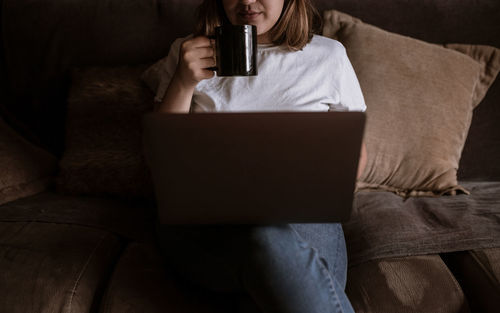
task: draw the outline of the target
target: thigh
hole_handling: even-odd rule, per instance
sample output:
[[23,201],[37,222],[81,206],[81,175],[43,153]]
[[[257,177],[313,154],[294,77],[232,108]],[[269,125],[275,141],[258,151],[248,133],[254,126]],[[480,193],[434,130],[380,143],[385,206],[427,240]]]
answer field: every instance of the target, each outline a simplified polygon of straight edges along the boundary
[[[242,288],[239,278],[241,267],[248,259],[257,242],[259,246],[266,245],[265,240],[273,240],[300,241],[317,249],[320,257],[324,259],[329,270],[342,287],[345,287],[347,262],[344,237],[341,225],[336,223],[322,224],[307,224],[276,225],[267,227],[247,225],[185,225],[177,226],[157,225],[157,231],[159,244],[167,263],[175,269],[177,273],[193,283],[214,291],[233,291],[240,292]],[[278,229],[285,230],[291,228],[296,235],[286,235],[287,231],[272,231]],[[281,238],[272,234],[283,234]]]
[[345,288],[347,272],[347,257],[346,246],[342,227],[340,223],[305,223],[303,224],[290,224],[305,241],[318,250],[319,256],[326,261],[328,269],[337,280],[342,287]]
[[237,273],[241,264],[240,247],[238,236],[239,226],[203,225],[163,225],[157,224],[157,234],[158,242],[166,263],[177,275],[191,283],[215,292],[239,292],[241,288]]

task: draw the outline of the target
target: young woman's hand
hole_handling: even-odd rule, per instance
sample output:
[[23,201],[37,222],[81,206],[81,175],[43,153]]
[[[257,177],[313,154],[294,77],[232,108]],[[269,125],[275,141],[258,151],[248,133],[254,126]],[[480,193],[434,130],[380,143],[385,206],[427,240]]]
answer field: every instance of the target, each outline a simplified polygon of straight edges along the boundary
[[201,80],[214,77],[214,71],[206,68],[215,67],[214,48],[213,50],[214,42],[208,38],[200,36],[188,40],[182,43],[180,48],[178,64],[175,72],[165,93],[162,103],[154,106],[155,111],[169,113],[188,113],[190,109],[193,93],[196,86]]
[[206,68],[215,67],[214,46],[214,42],[213,40],[203,36],[199,36],[183,42],[180,48],[178,65],[174,75],[184,87],[188,88],[190,87],[194,87],[202,80],[212,78],[214,75],[214,71]]

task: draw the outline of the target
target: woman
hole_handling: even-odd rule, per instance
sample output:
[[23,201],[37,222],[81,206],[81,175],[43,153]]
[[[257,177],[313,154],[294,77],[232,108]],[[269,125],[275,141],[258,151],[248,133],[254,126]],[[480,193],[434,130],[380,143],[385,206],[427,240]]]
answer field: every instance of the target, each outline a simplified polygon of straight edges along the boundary
[[[319,16],[308,0],[204,0],[199,9],[196,35],[176,40],[172,45],[169,55],[150,68],[144,75],[159,80],[155,108],[156,112],[183,113],[205,111],[321,111],[338,110],[365,111],[365,104],[356,76],[343,47],[339,42],[313,34]],[[320,312],[354,312],[344,291],[347,267],[345,243],[341,224],[283,224],[279,225],[252,225],[158,226],[158,235],[167,262],[187,281],[217,292],[238,292],[248,296],[246,303],[255,312],[315,313]],[[256,25],[258,35],[258,61],[259,75],[251,77],[217,77],[209,68],[215,66],[213,41],[207,37],[213,33],[215,27],[225,23]],[[366,159],[363,147],[358,174],[362,172]]]

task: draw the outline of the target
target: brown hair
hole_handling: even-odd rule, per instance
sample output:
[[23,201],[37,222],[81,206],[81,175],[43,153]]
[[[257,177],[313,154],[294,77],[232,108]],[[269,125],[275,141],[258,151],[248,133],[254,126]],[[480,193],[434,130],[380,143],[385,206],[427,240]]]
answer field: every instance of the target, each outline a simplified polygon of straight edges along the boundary
[[[321,18],[318,12],[311,3],[310,0],[285,0],[283,10],[280,17],[277,22],[269,32],[271,42],[275,45],[282,45],[286,47],[290,50],[300,50],[310,41],[314,33],[318,33],[322,24]],[[200,35],[209,36],[215,34],[215,27],[230,23],[225,13],[221,0],[204,0],[197,10],[197,23],[195,31],[195,35]]]

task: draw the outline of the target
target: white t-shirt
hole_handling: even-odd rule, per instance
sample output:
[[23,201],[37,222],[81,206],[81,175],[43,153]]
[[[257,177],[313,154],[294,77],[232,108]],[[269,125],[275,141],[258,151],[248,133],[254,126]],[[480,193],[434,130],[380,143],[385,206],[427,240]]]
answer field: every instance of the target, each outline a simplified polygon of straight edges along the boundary
[[[359,83],[343,46],[339,41],[316,35],[301,51],[288,51],[279,46],[265,45],[258,45],[258,75],[247,77],[221,77],[215,76],[210,79],[203,80],[196,86],[192,100],[192,111],[197,112],[230,111],[352,111],[365,111],[366,107]],[[190,37],[176,39],[172,45],[168,56],[160,60],[143,73],[142,78],[156,94],[155,101],[161,102],[172,76],[176,70],[181,43]]]

